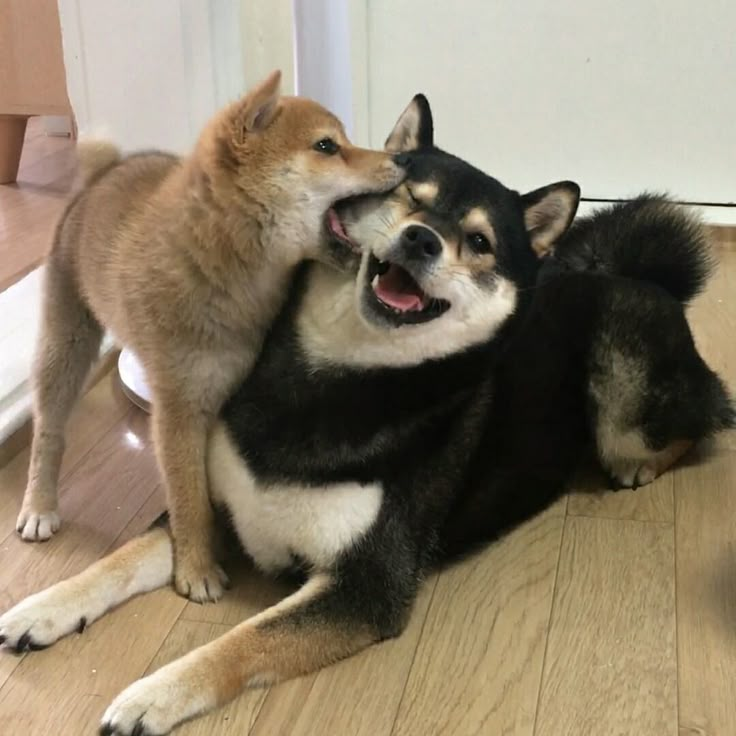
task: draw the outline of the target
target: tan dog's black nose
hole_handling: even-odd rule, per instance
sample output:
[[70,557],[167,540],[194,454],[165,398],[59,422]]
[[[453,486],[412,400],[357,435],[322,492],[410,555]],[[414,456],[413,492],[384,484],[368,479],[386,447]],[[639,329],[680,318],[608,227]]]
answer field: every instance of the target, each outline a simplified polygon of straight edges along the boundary
[[410,153],[405,152],[401,152],[393,155],[393,162],[398,166],[402,168],[407,169],[409,166],[411,159]]
[[414,260],[425,260],[437,258],[442,250],[442,245],[438,237],[435,232],[426,227],[419,225],[412,225],[404,230],[401,237],[401,245],[408,257]]

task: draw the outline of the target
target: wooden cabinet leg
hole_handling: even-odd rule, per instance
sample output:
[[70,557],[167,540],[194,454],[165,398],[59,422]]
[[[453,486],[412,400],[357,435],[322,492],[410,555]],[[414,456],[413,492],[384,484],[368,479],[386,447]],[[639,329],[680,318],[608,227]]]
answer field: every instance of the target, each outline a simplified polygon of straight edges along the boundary
[[23,145],[28,117],[0,115],[0,184],[16,182]]

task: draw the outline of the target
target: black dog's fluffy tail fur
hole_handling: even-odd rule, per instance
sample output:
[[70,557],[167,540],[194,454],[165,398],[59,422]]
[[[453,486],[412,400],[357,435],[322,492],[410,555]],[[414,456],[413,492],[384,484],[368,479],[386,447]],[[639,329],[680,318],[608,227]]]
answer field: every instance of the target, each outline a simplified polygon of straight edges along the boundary
[[710,249],[706,233],[698,218],[692,213],[663,196],[644,194],[631,201],[604,208],[587,217],[579,219],[559,241],[552,256],[540,275],[542,279],[567,271],[589,271],[651,282],[663,288],[683,304],[687,303],[703,289],[715,265],[715,259]]

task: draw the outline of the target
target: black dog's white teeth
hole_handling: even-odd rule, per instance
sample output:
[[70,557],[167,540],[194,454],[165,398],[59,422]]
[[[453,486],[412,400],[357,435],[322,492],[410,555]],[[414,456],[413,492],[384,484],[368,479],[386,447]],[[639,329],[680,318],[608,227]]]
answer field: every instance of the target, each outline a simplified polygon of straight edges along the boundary
[[373,283],[376,276],[382,276],[386,274],[390,268],[391,264],[389,262],[380,260],[373,255],[371,255],[369,260],[368,271],[370,281]]

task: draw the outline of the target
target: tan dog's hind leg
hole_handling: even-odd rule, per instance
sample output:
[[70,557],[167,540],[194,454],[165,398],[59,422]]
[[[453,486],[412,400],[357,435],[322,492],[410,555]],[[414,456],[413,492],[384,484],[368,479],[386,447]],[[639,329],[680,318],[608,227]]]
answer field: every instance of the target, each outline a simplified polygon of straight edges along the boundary
[[80,631],[114,607],[138,594],[166,586],[172,579],[172,548],[170,536],[166,529],[155,528],[145,534],[134,539],[74,577],[26,598],[0,617],[0,642],[17,651],[40,649],[75,631]]
[[97,357],[102,336],[102,329],[80,298],[74,278],[66,264],[57,263],[53,253],[47,265],[41,330],[34,369],[34,428],[28,482],[16,528],[25,541],[42,541],[50,538],[59,526],[57,491],[58,478],[65,444],[64,433],[66,423],[92,364]]
[[171,395],[162,397],[159,392],[154,398],[154,436],[159,465],[164,476],[175,552],[174,584],[178,593],[196,602],[215,601],[221,597],[228,582],[226,575],[214,558],[213,516],[208,493],[205,456],[207,436],[210,422],[206,413],[181,401],[177,403]]
[[311,672],[358,652],[381,638],[376,628],[353,617],[356,613],[345,603],[329,575],[317,574],[298,591],[274,606],[246,621],[216,640],[195,650],[131,685],[116,698],[103,717],[101,734],[127,736],[134,734],[167,734],[178,724],[226,703],[248,687],[259,686]]

